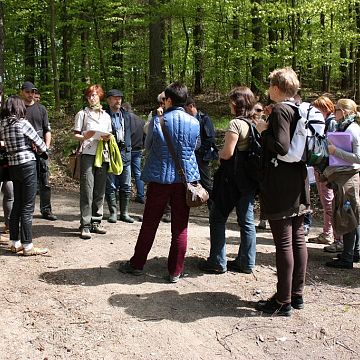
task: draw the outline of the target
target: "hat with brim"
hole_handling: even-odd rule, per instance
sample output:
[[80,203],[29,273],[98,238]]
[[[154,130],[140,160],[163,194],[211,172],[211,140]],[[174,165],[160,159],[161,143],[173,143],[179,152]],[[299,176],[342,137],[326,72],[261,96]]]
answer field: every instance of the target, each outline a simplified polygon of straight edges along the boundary
[[115,89],[112,89],[108,91],[106,97],[114,96],[115,97],[123,97],[123,93],[119,90]]
[[21,89],[24,90],[37,90],[37,89],[33,83],[29,81],[27,81],[23,83]]

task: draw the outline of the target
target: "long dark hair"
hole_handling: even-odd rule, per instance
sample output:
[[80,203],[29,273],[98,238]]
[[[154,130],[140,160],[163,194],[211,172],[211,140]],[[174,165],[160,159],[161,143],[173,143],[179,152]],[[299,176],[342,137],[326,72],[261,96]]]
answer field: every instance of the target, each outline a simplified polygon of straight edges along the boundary
[[14,95],[8,98],[4,104],[1,111],[1,117],[4,118],[8,117],[25,118],[26,114],[26,107],[24,102],[20,96]]
[[257,101],[256,97],[253,93],[248,87],[243,86],[241,87],[237,87],[232,90],[229,94],[230,102],[235,106],[235,110],[236,116],[240,116],[249,117],[253,114],[253,109]]

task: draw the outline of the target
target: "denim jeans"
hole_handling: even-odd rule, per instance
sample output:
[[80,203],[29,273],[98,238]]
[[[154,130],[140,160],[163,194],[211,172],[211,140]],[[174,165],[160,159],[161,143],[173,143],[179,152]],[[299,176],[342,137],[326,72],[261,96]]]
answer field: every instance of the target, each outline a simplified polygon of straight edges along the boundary
[[[235,260],[243,270],[250,270],[255,266],[256,252],[256,233],[254,221],[254,215],[253,211],[254,207],[254,193],[247,193],[240,198],[236,206],[237,217],[240,228],[240,244],[238,254]],[[230,213],[225,216],[216,206],[214,203],[210,211],[210,240],[211,244],[208,262],[214,265],[220,265],[225,271],[227,267],[225,229],[226,231],[226,222]]]
[[115,175],[111,173],[107,173],[106,184],[106,195],[110,195],[112,193],[117,193],[118,190],[123,193],[130,194],[131,192],[131,166],[130,164],[128,165],[123,167],[123,172],[119,175]]
[[133,175],[135,180],[136,190],[136,198],[143,200],[144,198],[144,183],[141,179],[141,171],[142,155],[142,151],[140,150],[138,151],[132,151],[131,154],[131,171]]
[[14,201],[10,217],[10,240],[15,241],[19,240],[19,225],[21,229],[21,242],[24,244],[28,244],[32,243],[32,223],[37,187],[37,180],[36,161],[29,161],[20,165],[10,166],[10,178],[13,182],[14,196]]
[[80,197],[81,227],[90,227],[92,222],[101,222],[103,215],[103,209],[105,189],[108,164],[104,162],[101,168],[94,167],[95,155],[82,154],[80,162]]

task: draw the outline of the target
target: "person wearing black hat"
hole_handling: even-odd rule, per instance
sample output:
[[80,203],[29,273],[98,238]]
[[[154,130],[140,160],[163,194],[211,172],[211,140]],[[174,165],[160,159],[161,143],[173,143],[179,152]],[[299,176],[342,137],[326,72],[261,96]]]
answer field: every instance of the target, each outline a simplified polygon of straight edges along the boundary
[[[51,129],[46,108],[34,100],[34,94],[37,89],[33,83],[29,81],[25,81],[22,85],[21,90],[21,94],[26,106],[26,117],[34,128],[37,133],[45,143],[48,150],[50,148],[51,138]],[[47,220],[54,221],[58,218],[52,213],[51,198],[51,189],[49,181],[49,170],[48,161],[36,154],[37,168],[37,173],[39,186],[40,204],[40,210],[43,218]]]
[[111,118],[112,128],[112,132],[116,139],[121,154],[123,165],[123,172],[118,176],[108,172],[107,179],[105,196],[109,207],[110,215],[107,222],[114,223],[117,221],[117,193],[119,190],[120,220],[129,223],[133,223],[134,219],[130,217],[128,212],[131,193],[131,127],[130,123],[131,121],[129,113],[121,106],[122,104],[123,93],[119,90],[115,89],[110,89],[107,94],[107,99],[108,107],[107,111]]

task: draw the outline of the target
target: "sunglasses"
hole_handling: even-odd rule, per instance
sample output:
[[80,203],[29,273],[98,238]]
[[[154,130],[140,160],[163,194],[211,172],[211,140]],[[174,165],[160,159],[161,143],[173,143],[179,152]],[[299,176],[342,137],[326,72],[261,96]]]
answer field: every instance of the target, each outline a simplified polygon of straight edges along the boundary
[[258,108],[253,110],[255,110],[255,112],[259,113],[265,111],[262,109]]

